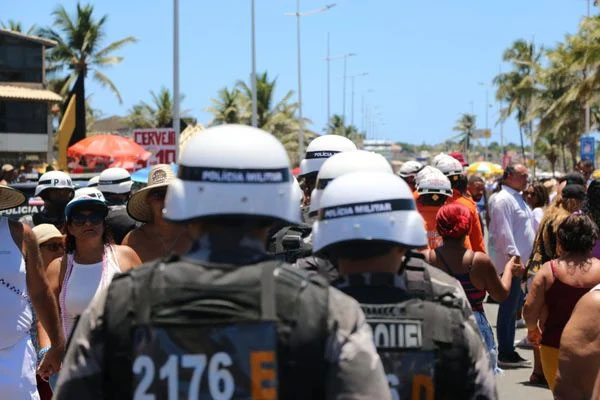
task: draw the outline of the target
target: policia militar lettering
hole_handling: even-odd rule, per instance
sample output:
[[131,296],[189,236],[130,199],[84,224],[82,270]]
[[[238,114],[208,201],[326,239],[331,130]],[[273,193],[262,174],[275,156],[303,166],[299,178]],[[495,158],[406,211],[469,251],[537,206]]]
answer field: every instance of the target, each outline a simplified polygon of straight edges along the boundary
[[[105,293],[97,298],[82,316],[66,355],[55,395],[56,399],[340,399],[390,399],[390,394],[381,362],[374,345],[371,331],[359,306],[352,298],[331,287],[317,274],[308,274],[266,254],[265,249],[270,227],[276,222],[299,223],[301,193],[293,183],[285,149],[271,134],[246,126],[224,125],[209,129],[189,141],[182,156],[178,178],[168,187],[164,213],[165,219],[183,224],[195,244],[186,256],[148,264],[115,278]],[[268,179],[255,179],[262,172],[269,172]],[[215,177],[225,175],[236,179],[219,180]],[[272,170],[281,171],[274,183]],[[226,175],[205,172],[228,170]]]
[[393,399],[497,399],[494,376],[490,368],[486,351],[471,311],[457,281],[442,271],[428,265],[410,249],[425,247],[427,242],[423,219],[416,210],[412,194],[408,186],[400,177],[384,172],[353,172],[335,179],[325,189],[320,198],[318,218],[313,227],[313,243],[315,252],[333,259],[339,268],[340,278],[333,284],[359,302],[373,331],[375,344],[382,359]]

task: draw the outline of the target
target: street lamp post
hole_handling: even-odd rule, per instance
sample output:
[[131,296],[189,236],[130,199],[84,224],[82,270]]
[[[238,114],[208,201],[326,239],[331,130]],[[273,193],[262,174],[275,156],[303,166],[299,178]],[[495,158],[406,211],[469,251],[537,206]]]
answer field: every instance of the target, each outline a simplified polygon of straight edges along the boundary
[[347,58],[352,56],[356,56],[356,54],[354,53],[348,53],[343,55],[344,60],[344,64],[343,85],[343,114],[342,114],[345,124],[346,100],[346,88],[347,68]]
[[251,43],[252,63],[251,70],[252,68],[251,77],[252,103],[252,126],[257,128],[257,93],[256,70],[256,58],[255,35],[255,0],[251,0]]
[[179,71],[179,0],[174,0],[173,7],[173,114],[173,126],[175,133],[175,162],[178,162],[179,158],[180,126],[180,116]]
[[302,103],[301,76],[301,43],[300,39],[301,35],[300,24],[300,17],[312,15],[324,12],[335,6],[335,4],[330,4],[318,9],[301,13],[300,10],[300,0],[296,0],[296,13],[286,13],[287,16],[296,16],[297,20],[297,55],[298,87],[299,120],[298,139],[298,152],[299,156],[298,160],[302,159],[304,152],[304,139],[303,126]]
[[329,56],[329,33],[328,36],[328,54],[325,59],[327,63],[327,106],[328,124],[330,117],[330,77],[330,61],[340,59],[344,59],[344,66],[343,97],[343,116],[345,119],[345,98],[346,90],[345,92],[346,65],[346,61],[347,57],[356,56],[356,53],[348,53],[336,56]]
[[365,73],[361,73],[350,76],[351,80],[351,94],[352,98],[351,105],[351,125],[354,125],[354,94],[355,96],[354,85],[355,79],[356,77],[360,77],[368,75],[368,72],[363,72]]

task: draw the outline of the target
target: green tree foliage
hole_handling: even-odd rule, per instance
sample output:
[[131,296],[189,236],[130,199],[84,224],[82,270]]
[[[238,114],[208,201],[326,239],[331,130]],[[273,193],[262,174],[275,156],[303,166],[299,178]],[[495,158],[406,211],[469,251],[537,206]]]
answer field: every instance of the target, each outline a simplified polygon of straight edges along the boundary
[[[293,165],[299,165],[298,145],[300,121],[297,116],[298,103],[291,101],[294,91],[288,91],[277,103],[275,99],[276,79],[270,79],[267,72],[257,74],[257,123],[258,127],[271,133],[280,140],[286,149]],[[206,109],[214,116],[210,124],[211,126],[229,123],[236,123],[251,125],[252,108],[251,84],[239,80],[232,89],[224,88],[219,91],[216,98],[211,99],[212,105]],[[318,135],[304,128],[304,146],[306,147],[311,140]],[[303,118],[302,125],[306,127],[310,120]]]
[[467,163],[469,159],[469,153],[471,149],[471,144],[473,140],[474,136],[474,132],[476,127],[476,115],[467,113],[463,113],[457,121],[453,129],[455,131],[461,132],[454,138],[459,140],[464,149],[466,159]]
[[[82,5],[78,2],[75,15],[70,15],[62,5],[58,6],[52,14],[54,16],[53,27],[47,27],[40,30],[41,35],[57,42],[57,46],[50,49],[47,54],[47,71],[58,80],[55,84],[60,82],[60,88],[57,92],[64,96],[80,74],[87,78],[87,73],[93,71],[92,78],[101,85],[111,91],[121,104],[122,98],[115,84],[100,70],[118,64],[122,61],[124,57],[114,56],[113,53],[128,44],[136,41],[135,37],[129,36],[111,43],[103,47],[102,42],[106,35],[106,15],[96,19],[93,14],[94,8],[90,4]],[[65,78],[64,72],[68,72]]]

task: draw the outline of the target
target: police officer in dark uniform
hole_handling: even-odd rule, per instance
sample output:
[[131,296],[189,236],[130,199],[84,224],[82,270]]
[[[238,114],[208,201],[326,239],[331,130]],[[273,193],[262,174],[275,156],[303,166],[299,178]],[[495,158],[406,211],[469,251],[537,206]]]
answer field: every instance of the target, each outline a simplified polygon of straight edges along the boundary
[[127,203],[131,194],[131,189],[133,182],[129,173],[126,169],[115,167],[106,169],[100,174],[98,182],[98,189],[102,192],[106,199],[109,209],[106,221],[111,234],[116,244],[121,244],[125,236],[140,224],[127,213]]
[[372,328],[375,344],[383,361],[393,399],[497,399],[495,381],[480,334],[462,294],[457,290],[461,286],[456,280],[407,253],[407,249],[423,247],[427,243],[423,220],[415,209],[415,202],[408,186],[400,177],[389,173],[371,172],[356,172],[341,176],[330,183],[324,191],[320,200],[319,216],[313,227],[313,242],[315,251],[327,254],[336,260],[341,277],[334,285],[359,301]]
[[[317,178],[315,189],[312,191],[309,212],[309,216],[314,220],[317,216],[320,199],[324,190],[331,181],[340,176],[351,172],[362,171],[375,171],[393,173],[390,163],[381,155],[373,152],[358,150],[356,151],[349,151],[336,154],[325,161],[319,171]],[[318,272],[327,278],[329,282],[337,279],[339,275],[334,261],[327,258],[322,255],[311,255],[297,260],[295,264],[298,267],[305,270]],[[312,249],[312,236],[311,238],[311,251]]]
[[356,146],[349,138],[332,134],[320,136],[311,141],[307,148],[305,157],[300,164],[300,172],[298,177],[301,183],[299,187],[304,194],[301,200],[302,222],[292,225],[282,224],[274,228],[269,244],[268,252],[289,263],[294,263],[301,258],[310,256],[312,252],[312,246],[310,237],[313,219],[309,214],[309,209],[311,202],[311,195],[314,191],[317,175],[321,167],[329,158],[338,153],[356,150]]
[[145,265],[115,278],[106,292],[95,300],[82,316],[73,336],[58,382],[56,399],[188,398],[321,399],[389,399],[390,395],[380,359],[373,344],[371,331],[358,304],[351,298],[331,287],[317,274],[308,275],[266,254],[265,249],[270,226],[277,221],[300,222],[298,205],[301,195],[293,184],[285,149],[272,135],[252,127],[233,125],[221,125],[207,130],[190,141],[182,155],[178,178],[169,186],[165,202],[164,217],[172,222],[184,224],[195,245],[185,256]]
[[43,224],[52,224],[62,231],[65,223],[65,218],[64,211],[67,203],[73,198],[74,192],[74,185],[69,175],[61,171],[51,171],[43,174],[39,179],[35,191],[35,196],[40,196],[44,202],[44,206],[40,212],[30,215],[26,215],[20,218],[18,221],[31,227]]

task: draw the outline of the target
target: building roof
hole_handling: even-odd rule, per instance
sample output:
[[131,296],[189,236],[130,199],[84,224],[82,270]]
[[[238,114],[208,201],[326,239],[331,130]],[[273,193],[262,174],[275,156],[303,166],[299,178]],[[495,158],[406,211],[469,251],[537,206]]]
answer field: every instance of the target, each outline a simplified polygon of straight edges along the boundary
[[57,45],[55,41],[37,36],[32,35],[28,35],[20,32],[0,28],[0,35],[4,35],[11,36],[15,38],[29,41],[37,43],[43,45],[47,47],[53,47]]
[[43,101],[50,102],[58,102],[62,101],[62,97],[59,95],[49,90],[27,88],[18,86],[0,85],[0,99],[23,100]]
[[91,132],[112,132],[128,131],[130,129],[128,123],[127,117],[118,116],[114,115],[109,117],[97,120],[92,123],[89,130]]

